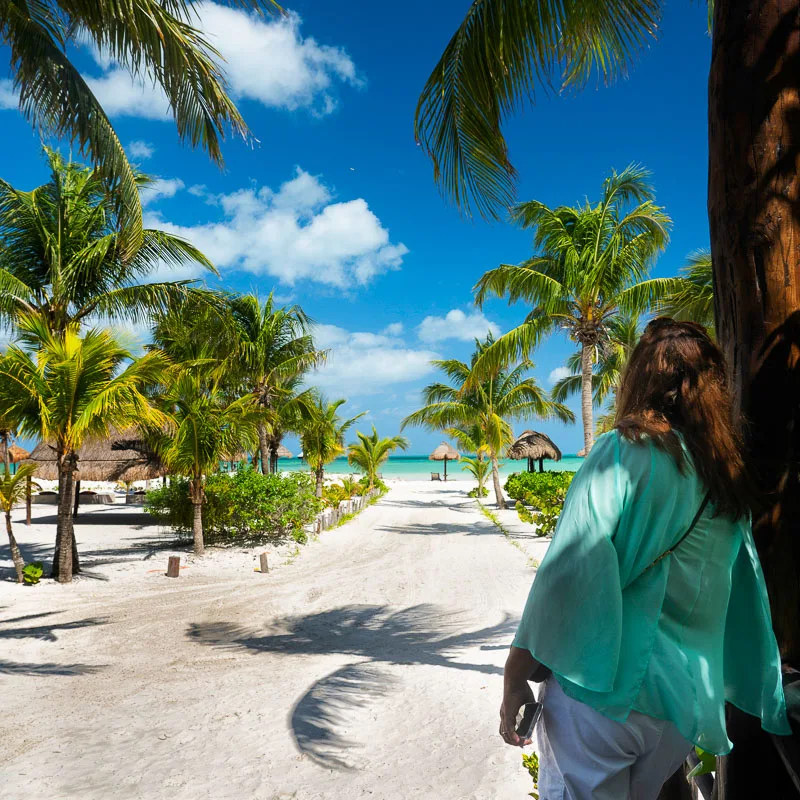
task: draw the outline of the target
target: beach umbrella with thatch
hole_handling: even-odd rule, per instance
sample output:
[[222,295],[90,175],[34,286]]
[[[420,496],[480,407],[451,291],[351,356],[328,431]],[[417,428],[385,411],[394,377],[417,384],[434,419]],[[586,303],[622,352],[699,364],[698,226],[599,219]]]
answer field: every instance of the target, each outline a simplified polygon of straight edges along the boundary
[[444,480],[447,481],[447,462],[450,460],[460,460],[460,454],[452,446],[445,442],[443,442],[429,455],[429,460],[444,462]]
[[514,460],[527,459],[529,473],[534,471],[534,461],[539,461],[539,472],[543,472],[543,460],[547,459],[560,462],[562,456],[561,452],[547,435],[531,430],[525,430],[509,448],[507,452],[508,457]]
[[[13,466],[29,456],[29,452],[15,444],[8,447],[8,461]],[[6,443],[0,440],[0,464],[5,464],[6,460]]]
[[580,458],[585,458],[586,456],[586,449],[584,448],[579,451],[576,455]]

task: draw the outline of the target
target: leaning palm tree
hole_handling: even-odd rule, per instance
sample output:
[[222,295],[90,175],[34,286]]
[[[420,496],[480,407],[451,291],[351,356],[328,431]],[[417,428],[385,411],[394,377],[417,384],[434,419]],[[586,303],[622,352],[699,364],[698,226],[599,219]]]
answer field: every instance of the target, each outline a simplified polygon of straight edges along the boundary
[[347,431],[366,411],[344,421],[338,414],[338,409],[346,402],[345,398],[330,402],[318,393],[310,406],[300,429],[300,435],[304,458],[314,472],[316,479],[316,497],[322,497],[325,466],[345,452],[344,439]]
[[510,304],[522,300],[533,306],[525,321],[485,350],[475,367],[478,375],[528,355],[547,336],[557,331],[565,331],[581,350],[582,416],[586,453],[593,446],[592,379],[594,354],[608,342],[610,322],[620,313],[642,314],[654,303],[676,287],[675,279],[646,279],[652,261],[667,243],[671,220],[653,200],[653,192],[647,181],[649,173],[633,164],[620,173],[613,172],[603,183],[601,200],[596,204],[551,209],[537,200],[516,205],[511,216],[524,228],[533,228],[536,255],[520,265],[502,265],[484,274],[475,287],[477,305],[482,305],[490,296],[508,297]]
[[152,431],[149,440],[169,471],[188,478],[190,497],[193,509],[193,538],[195,555],[201,556],[205,550],[202,514],[202,508],[205,501],[204,483],[206,476],[218,470],[222,461],[232,459],[236,453],[253,445],[256,439],[259,411],[252,395],[233,398],[212,381],[208,381],[200,372],[186,369],[179,365],[171,370],[165,388],[158,401],[168,422],[166,428]]
[[17,582],[23,583],[23,576],[24,562],[18,544],[14,535],[11,516],[13,507],[26,498],[28,489],[28,480],[35,472],[37,467],[33,464],[21,464],[13,475],[6,471],[0,478],[0,510],[5,514],[6,526],[12,560],[16,571]]
[[[87,41],[136,77],[154,82],[164,91],[181,140],[206,150],[214,162],[222,163],[220,141],[228,125],[235,134],[248,135],[247,127],[228,93],[219,54],[192,23],[197,21],[197,12],[190,0],[143,0],[134,4],[95,0],[87,4],[70,0],[40,0],[36,2],[0,1],[0,42],[10,48],[10,69],[22,114],[43,134],[71,140],[90,156],[108,186],[119,187],[115,194],[131,254],[142,246],[141,204],[135,175],[112,124],[78,68],[67,56],[68,48]],[[272,0],[241,0],[238,4],[257,9],[277,6]]]
[[687,262],[681,269],[676,290],[667,295],[658,306],[658,312],[679,320],[693,321],[703,326],[713,335],[715,329],[713,275],[713,267],[711,253],[707,250],[697,250],[689,255]]
[[380,467],[395,450],[407,450],[409,443],[408,439],[400,435],[392,437],[380,438],[375,426],[373,425],[371,434],[367,435],[359,431],[355,432],[360,442],[349,445],[348,450],[348,463],[356,467],[367,477],[370,491],[374,488]]
[[484,343],[478,343],[470,365],[454,359],[432,361],[451,382],[430,384],[423,391],[424,406],[404,419],[401,428],[411,425],[436,430],[459,428],[465,431],[477,425],[490,459],[497,507],[505,507],[499,476],[499,459],[513,440],[513,433],[510,423],[517,420],[532,418],[553,418],[568,422],[574,422],[574,414],[562,404],[552,401],[531,376],[526,375],[534,365],[526,360],[507,371],[496,369],[489,374],[476,372],[476,367],[489,349],[495,345],[491,335]]
[[277,306],[271,293],[263,303],[257,296],[251,294],[231,298],[230,303],[233,321],[234,347],[228,358],[230,369],[241,372],[243,384],[254,394],[264,416],[259,426],[259,446],[262,472],[277,470],[277,451],[285,432],[295,429],[299,419],[299,409],[309,397],[297,391],[303,377],[308,371],[324,362],[327,352],[316,349],[311,332],[312,322],[299,305]]
[[[159,266],[179,266],[195,263],[213,271],[213,266],[199,250],[182,238],[158,229],[146,229],[141,232],[140,245],[132,251],[125,237],[125,226],[116,209],[117,196],[108,190],[97,171],[65,159],[55,151],[45,148],[51,175],[48,182],[30,191],[21,191],[0,179],[0,315],[13,324],[21,314],[39,313],[54,333],[62,333],[71,322],[86,322],[96,317],[144,322],[155,312],[164,312],[177,301],[199,291],[189,289],[187,281],[146,283],[145,278]],[[146,185],[148,179],[138,175],[136,185]]]
[[123,429],[138,424],[160,424],[164,418],[149,402],[145,391],[160,379],[165,365],[163,355],[154,352],[134,361],[130,352],[118,344],[107,331],[93,329],[80,336],[78,323],[70,323],[61,335],[52,333],[48,320],[34,315],[20,318],[18,325],[22,344],[12,344],[0,362],[0,413],[13,422],[21,435],[36,437],[51,444],[57,454],[59,477],[59,500],[56,545],[52,575],[61,582],[69,582],[78,564],[73,558],[74,538],[73,520],[75,473],[78,469],[78,450],[87,439],[105,437],[111,427]]

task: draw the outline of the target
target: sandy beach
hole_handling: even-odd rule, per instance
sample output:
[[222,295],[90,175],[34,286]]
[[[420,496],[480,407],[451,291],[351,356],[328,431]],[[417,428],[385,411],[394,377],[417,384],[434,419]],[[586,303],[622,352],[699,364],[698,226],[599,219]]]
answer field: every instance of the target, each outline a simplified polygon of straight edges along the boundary
[[[545,544],[509,510],[501,515],[511,541],[467,498],[465,485],[397,481],[384,499],[341,528],[326,532],[304,547],[268,548],[273,569],[267,576],[254,571],[260,549],[212,549],[202,560],[188,557],[138,509],[101,506],[85,508],[76,528],[86,574],[70,586],[47,583],[26,589],[12,583],[7,543],[0,550],[0,640],[2,796],[10,800],[44,794],[56,798],[408,798],[525,798],[531,787],[517,751],[502,744],[496,729],[505,654]],[[13,515],[26,559],[45,558],[52,550],[54,507],[35,507],[34,526],[24,527],[24,511]],[[181,552],[185,568],[177,580],[164,577],[168,554]]]

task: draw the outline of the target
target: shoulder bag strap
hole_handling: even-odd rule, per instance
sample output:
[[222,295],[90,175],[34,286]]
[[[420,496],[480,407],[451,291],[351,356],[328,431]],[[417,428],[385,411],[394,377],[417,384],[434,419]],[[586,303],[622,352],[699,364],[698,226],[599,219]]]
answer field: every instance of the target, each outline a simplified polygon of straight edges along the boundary
[[689,527],[681,537],[678,542],[659,556],[646,568],[645,572],[653,567],[664,558],[673,553],[686,539],[694,529],[706,508],[710,499],[708,492],[702,502]]

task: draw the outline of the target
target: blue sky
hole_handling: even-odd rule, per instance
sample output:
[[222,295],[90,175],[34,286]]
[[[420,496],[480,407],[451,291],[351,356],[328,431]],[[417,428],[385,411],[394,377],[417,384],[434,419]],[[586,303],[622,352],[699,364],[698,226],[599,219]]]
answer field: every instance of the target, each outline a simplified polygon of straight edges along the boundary
[[[506,224],[466,221],[442,200],[433,182],[431,166],[413,140],[413,113],[421,87],[469,5],[465,0],[411,0],[400,5],[363,0],[334,4],[320,0],[296,0],[289,20],[263,20],[209,3],[199,6],[203,25],[228,62],[230,86],[257,142],[226,141],[224,171],[215,168],[204,154],[180,145],[161,98],[149,87],[138,87],[112,65],[84,50],[77,57],[136,162],[161,181],[146,202],[147,222],[187,235],[217,263],[226,288],[275,294],[300,305],[319,323],[318,339],[333,351],[331,361],[315,379],[331,397],[347,397],[350,413],[366,410],[383,435],[397,433],[400,418],[417,407],[420,388],[436,376],[428,362],[435,357],[469,358],[474,335],[506,330],[521,321],[527,309],[493,300],[480,314],[472,304],[472,287],[484,270],[528,256],[531,236]],[[653,274],[673,275],[691,250],[708,245],[706,205],[707,135],[706,96],[710,46],[702,4],[668,4],[658,40],[640,57],[629,78],[609,88],[595,83],[582,93],[537,98],[537,104],[512,120],[507,128],[512,159],[520,174],[520,199],[537,199],[553,205],[597,198],[603,176],[634,161],[651,169],[658,200],[675,220],[672,241]],[[21,188],[31,188],[47,179],[37,138],[16,110],[7,80],[0,83],[2,178]],[[549,389],[551,372],[563,364],[573,345],[554,337],[534,355],[536,377]],[[567,454],[576,451],[582,443],[581,427],[534,421],[526,425],[548,432]],[[442,435],[409,429],[414,454],[432,449]]]

